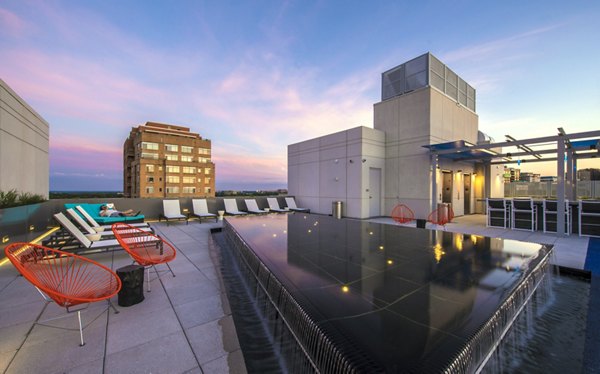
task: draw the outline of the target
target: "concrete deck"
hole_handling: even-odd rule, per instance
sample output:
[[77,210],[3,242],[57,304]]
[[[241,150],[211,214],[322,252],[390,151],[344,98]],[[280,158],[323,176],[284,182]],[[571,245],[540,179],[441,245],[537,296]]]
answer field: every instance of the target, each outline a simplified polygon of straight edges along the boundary
[[[579,270],[583,270],[585,266],[589,241],[590,237],[581,237],[575,234],[560,237],[554,233],[544,233],[540,231],[528,231],[507,229],[491,227],[486,227],[486,215],[468,215],[454,218],[452,223],[448,223],[445,227],[446,231],[469,234],[531,242],[545,244],[550,244],[554,246],[554,257],[552,261],[556,265]],[[391,218],[377,218],[369,221],[387,224],[407,226],[415,226],[415,222],[404,225],[397,223]],[[445,228],[427,223],[426,228],[438,229],[442,230]]]
[[[106,302],[94,303],[82,315],[84,324],[90,323],[84,331],[86,346],[78,347],[79,332],[43,326],[33,323],[63,314],[65,310],[52,303],[45,303],[33,286],[16,272],[10,263],[0,266],[0,372],[9,373],[245,373],[245,367],[224,289],[221,284],[208,228],[221,224],[190,222],[189,225],[174,223],[167,227],[165,223],[153,223],[157,233],[176,246],[178,253],[171,265],[177,277],[166,272],[161,278],[151,281],[151,292],[145,292],[145,301],[130,307],[118,307],[116,297],[112,299],[120,314],[105,311]],[[123,250],[110,253],[88,255],[93,259],[113,269],[132,264],[129,257]],[[77,329],[77,318],[74,314],[49,324]],[[151,272],[151,280],[157,277]]]
[[[38,325],[33,322],[44,320],[64,313],[64,309],[44,302],[33,286],[18,274],[11,264],[0,265],[0,373],[146,373],[153,372],[184,373],[246,373],[245,366],[224,289],[220,281],[218,260],[210,235],[210,227],[220,227],[221,223],[201,223],[192,220],[188,225],[184,223],[151,223],[157,233],[176,246],[178,254],[172,265],[176,278],[167,273],[151,282],[152,292],[146,293],[146,300],[132,307],[118,307],[120,314],[104,311],[105,303],[94,303],[83,316],[84,323],[91,323],[84,331],[86,346],[79,347],[78,331],[69,331]],[[486,228],[484,215],[471,215],[457,218],[444,229],[449,231],[551,244],[555,246],[555,262],[562,266],[578,269],[584,269],[589,238],[574,235],[563,237],[545,233]],[[131,264],[128,254],[121,251],[88,256],[114,269]],[[55,325],[77,329],[76,314],[51,323]],[[379,218],[371,221],[389,224],[397,224],[390,218]],[[157,276],[151,272],[152,280]],[[116,296],[112,301],[117,304]]]

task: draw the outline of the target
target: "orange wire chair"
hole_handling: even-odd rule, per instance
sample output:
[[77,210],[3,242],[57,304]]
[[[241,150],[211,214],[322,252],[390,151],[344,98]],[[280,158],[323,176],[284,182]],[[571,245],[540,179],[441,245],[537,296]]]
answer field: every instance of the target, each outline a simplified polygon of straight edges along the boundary
[[391,216],[392,216],[393,220],[399,223],[407,223],[412,221],[415,219],[413,211],[405,205],[403,204],[398,204],[393,208]]
[[451,222],[454,217],[453,209],[449,206],[441,206],[429,214],[427,221],[433,224],[439,225],[443,226],[445,231],[445,225],[450,222]]
[[[67,313],[76,312],[78,317],[81,346],[85,345],[83,337],[83,329],[81,317],[81,311],[87,307],[75,310],[69,309],[78,305],[107,300],[109,305],[117,314],[118,312],[109,299],[121,290],[121,280],[112,270],[90,259],[70,253],[29,243],[14,243],[5,248],[6,256],[19,272],[36,287],[47,302],[53,301],[58,305],[66,308]],[[65,316],[34,323],[42,325],[46,322],[65,317]]]
[[119,243],[135,262],[147,269],[147,278],[148,292],[150,292],[150,268],[153,267],[159,277],[159,273],[155,266],[159,264],[165,264],[174,278],[175,275],[168,263],[176,258],[176,251],[173,246],[159,237],[151,233],[124,223],[114,223],[112,227],[113,234]]

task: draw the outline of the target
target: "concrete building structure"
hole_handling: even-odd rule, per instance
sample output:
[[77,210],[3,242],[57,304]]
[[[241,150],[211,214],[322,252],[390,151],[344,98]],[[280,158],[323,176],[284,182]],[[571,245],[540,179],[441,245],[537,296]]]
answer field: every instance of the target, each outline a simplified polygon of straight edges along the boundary
[[600,180],[600,169],[594,168],[585,168],[587,169],[582,169],[577,171],[577,179],[580,181],[593,181]]
[[47,198],[49,191],[49,124],[13,90],[5,82],[0,79],[0,191],[14,190],[42,195]]
[[330,213],[332,201],[342,201],[345,205],[344,216],[362,218],[390,215],[393,208],[400,203],[410,206],[417,218],[424,218],[440,203],[450,204],[456,215],[482,213],[484,208],[481,199],[485,196],[503,196],[503,170],[499,166],[485,167],[479,163],[432,156],[427,146],[458,142],[462,145],[489,143],[489,139],[478,130],[475,90],[455,73],[428,52],[382,74],[382,101],[374,105],[374,129],[360,127],[294,144],[288,146],[288,187],[290,195],[294,195],[302,205],[318,213]]
[[505,183],[515,182],[521,180],[521,173],[519,168],[513,168],[505,167],[504,170],[504,175],[503,175]]
[[123,146],[124,168],[124,196],[133,198],[156,197],[172,198],[181,197],[215,197],[215,165],[211,160],[211,140],[203,139],[198,133],[192,133],[189,128],[175,125],[148,122],[132,129]]

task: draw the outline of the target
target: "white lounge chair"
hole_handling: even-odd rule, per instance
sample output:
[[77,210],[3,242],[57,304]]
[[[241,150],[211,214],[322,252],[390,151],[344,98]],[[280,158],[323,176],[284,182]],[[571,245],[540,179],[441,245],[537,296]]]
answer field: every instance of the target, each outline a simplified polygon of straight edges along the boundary
[[310,211],[310,209],[302,208],[297,207],[297,206],[293,197],[286,197],[285,200],[287,205],[290,210],[298,212],[305,212],[309,213]]
[[217,214],[209,213],[206,199],[192,199],[193,209],[193,215],[199,218],[200,223],[203,218],[215,219],[215,222],[217,222],[218,218]]
[[234,199],[224,199],[225,211],[227,214],[234,215],[246,215],[247,213],[248,212],[239,211],[236,200]]
[[270,210],[276,212],[282,213],[286,212],[290,212],[289,208],[288,210],[280,208],[277,198],[267,198],[267,200],[269,207]]
[[[104,238],[113,237],[114,235],[111,230],[106,231],[102,230],[97,230],[93,228],[89,225],[82,219],[80,215],[75,212],[72,208],[68,208],[67,212],[76,223],[82,228],[90,235],[99,234],[101,239]],[[151,232],[153,230],[149,227],[139,227],[140,230],[147,232]]]
[[249,213],[258,214],[265,214],[268,212],[259,208],[255,199],[245,199],[246,206]]
[[[73,239],[75,239],[80,245],[86,249],[95,250],[106,250],[112,248],[119,248],[120,246],[116,239],[111,239],[92,241],[93,237],[84,235],[63,213],[58,213],[53,215],[57,221],[63,228],[69,232]],[[61,247],[70,244],[70,242],[66,242],[61,245]],[[100,237],[99,233],[96,237]]]
[[[88,221],[92,228],[102,228],[105,230],[111,230],[112,225],[99,225],[98,222],[94,220],[94,219],[84,208],[77,204],[76,208],[80,215],[82,216]],[[149,227],[148,223],[143,222],[141,223],[127,223],[130,225],[136,227]]]
[[181,209],[179,200],[163,200],[163,213],[159,217],[159,223],[163,217],[167,221],[167,225],[169,225],[169,220],[185,220],[187,225],[189,216],[181,214]]
[[[78,241],[81,247],[91,250],[107,250],[113,248],[121,248],[121,246],[117,240],[117,239],[90,240],[94,238],[90,235],[86,236],[62,213],[57,213],[53,216],[63,228],[68,231],[72,238]],[[147,241],[156,241],[149,231]],[[61,245],[62,247],[71,243],[66,242]],[[94,234],[98,237],[100,235]]]

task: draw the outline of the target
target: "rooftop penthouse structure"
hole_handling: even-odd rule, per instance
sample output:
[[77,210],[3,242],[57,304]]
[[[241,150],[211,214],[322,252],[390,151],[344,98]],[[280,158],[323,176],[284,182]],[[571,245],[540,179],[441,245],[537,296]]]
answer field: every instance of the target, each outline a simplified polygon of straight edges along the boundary
[[456,215],[483,213],[483,205],[477,202],[485,196],[503,196],[500,167],[485,167],[472,161],[441,159],[434,164],[427,146],[460,140],[465,145],[487,142],[487,137],[479,131],[475,89],[429,52],[382,73],[382,100],[374,105],[374,128],[359,127],[294,144],[288,146],[288,192],[297,197],[308,208],[317,213],[328,213],[332,202],[337,200],[345,202],[345,217],[364,218],[389,215],[395,205],[401,202],[411,208],[417,217],[424,217],[439,203],[451,204]]

